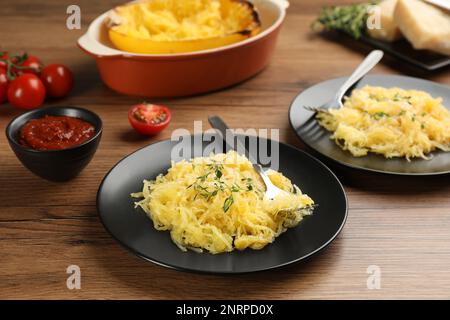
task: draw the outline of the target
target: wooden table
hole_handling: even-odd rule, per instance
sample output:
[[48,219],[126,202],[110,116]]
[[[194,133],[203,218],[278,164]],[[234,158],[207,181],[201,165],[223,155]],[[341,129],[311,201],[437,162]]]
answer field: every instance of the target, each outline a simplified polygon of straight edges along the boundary
[[[13,0],[2,3],[0,45],[11,51],[27,50],[48,62],[61,62],[70,66],[76,75],[76,87],[70,97],[50,104],[77,105],[89,108],[99,114],[104,121],[104,136],[99,150],[91,164],[76,180],[62,184],[50,183],[36,177],[23,168],[10,149],[4,136],[0,134],[0,298],[33,298],[68,299],[79,298],[198,299],[221,298],[239,299],[394,298],[450,298],[450,188],[447,177],[423,180],[400,180],[387,177],[366,177],[354,173],[343,176],[350,206],[348,222],[338,239],[321,254],[305,263],[274,272],[242,276],[209,276],[189,274],[170,270],[145,262],[125,251],[107,234],[97,217],[95,199],[99,183],[108,170],[124,156],[145,145],[170,137],[171,131],[179,127],[192,129],[194,120],[206,120],[209,114],[220,114],[232,127],[279,128],[282,141],[303,147],[290,128],[287,116],[289,104],[300,91],[323,80],[348,74],[369,50],[363,47],[349,47],[314,36],[309,32],[309,25],[323,4],[337,3],[331,0],[293,0],[273,61],[263,73],[241,85],[212,94],[182,99],[156,101],[171,105],[174,119],[169,129],[154,139],[141,138],[131,130],[126,118],[128,107],[143,99],[119,95],[111,91],[101,83],[93,60],[78,49],[74,43],[85,31],[90,21],[119,1],[90,1],[86,0],[38,1]],[[449,70],[431,74],[422,73],[386,57],[385,63],[377,67],[375,72],[393,74],[399,73],[427,78],[442,83],[450,83]],[[82,30],[68,31],[65,26],[67,5],[77,3],[82,9]],[[66,285],[66,267],[77,264],[81,269],[81,290],[67,290]],[[378,265],[381,270],[381,290],[369,290],[366,285],[368,265]],[[0,126],[2,131],[17,112],[7,104],[0,107]]]

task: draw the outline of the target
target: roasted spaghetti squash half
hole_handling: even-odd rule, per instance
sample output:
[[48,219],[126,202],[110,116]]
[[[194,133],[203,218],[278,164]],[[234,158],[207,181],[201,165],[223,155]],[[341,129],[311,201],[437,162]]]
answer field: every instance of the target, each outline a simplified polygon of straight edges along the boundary
[[126,4],[115,8],[108,15],[105,22],[108,30],[109,37],[114,46],[121,50],[134,53],[147,54],[167,54],[191,52],[205,50],[224,46],[242,41],[259,33],[261,28],[258,12],[251,2],[244,0],[146,0]]

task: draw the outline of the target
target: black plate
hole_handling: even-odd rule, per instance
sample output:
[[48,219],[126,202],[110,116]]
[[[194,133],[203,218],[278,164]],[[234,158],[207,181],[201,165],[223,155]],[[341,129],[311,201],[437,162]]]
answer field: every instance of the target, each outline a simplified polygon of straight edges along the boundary
[[362,36],[361,40],[375,48],[380,49],[398,58],[423,69],[430,71],[441,69],[450,65],[450,57],[429,51],[425,50],[420,50],[414,49],[410,43],[405,39],[394,42],[386,42],[368,37],[369,36]]
[[352,47],[353,44],[358,44],[362,43],[363,45],[382,50],[385,52],[398,59],[420,68],[424,70],[431,71],[439,70],[444,68],[450,66],[450,57],[441,54],[426,50],[420,50],[414,49],[410,43],[405,38],[394,42],[388,42],[372,38],[366,35],[362,35],[358,41],[344,32],[334,31],[322,32],[323,36],[332,41],[343,43],[345,45]]
[[[304,143],[320,154],[347,167],[389,174],[406,175],[438,175],[450,173],[450,153],[438,151],[434,152],[432,160],[414,159],[409,162],[405,158],[386,159],[380,155],[370,154],[364,157],[354,157],[347,151],[342,150],[330,137],[331,133],[321,127],[315,119],[313,112],[305,110],[303,106],[320,106],[330,100],[347,78],[339,78],[320,83],[302,92],[292,103],[289,113],[290,122],[293,129]],[[356,87],[362,87],[366,85],[389,87],[399,87],[403,89],[414,89],[426,91],[434,97],[442,97],[444,106],[450,108],[450,88],[430,81],[410,77],[389,75],[371,75],[364,78]]]
[[[102,222],[111,235],[122,245],[141,258],[166,267],[187,271],[210,273],[246,273],[272,269],[300,261],[320,251],[333,241],[343,227],[347,216],[347,200],[342,185],[331,171],[319,161],[304,152],[285,144],[280,144],[280,170],[306,193],[313,198],[318,205],[312,216],[307,217],[295,228],[289,230],[277,238],[275,242],[258,251],[249,249],[216,255],[206,253],[182,252],[171,240],[169,233],[155,230],[151,221],[141,209],[134,209],[130,193],[142,190],[142,179],[153,179],[161,173],[166,173],[171,161],[171,151],[176,142],[167,140],[146,147],[128,156],[118,163],[105,177],[99,189],[97,197],[97,207]],[[191,139],[191,145],[202,145],[201,139]],[[261,142],[271,142],[261,138]],[[208,143],[203,142],[203,149]]]

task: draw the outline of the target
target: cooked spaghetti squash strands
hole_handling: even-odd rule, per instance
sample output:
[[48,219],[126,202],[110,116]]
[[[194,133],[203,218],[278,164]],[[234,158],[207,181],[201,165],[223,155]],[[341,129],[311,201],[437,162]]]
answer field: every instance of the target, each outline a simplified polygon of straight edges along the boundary
[[330,109],[326,112],[318,112],[317,119],[322,126],[333,133],[331,137],[337,144],[357,157],[364,156],[370,152],[383,155],[387,158],[404,157],[409,160],[416,157],[429,159],[428,154],[438,149],[445,151],[450,151],[450,113],[442,104],[442,98],[433,98],[426,92],[414,90],[404,90],[397,88],[387,88],[366,86],[362,89],[354,90],[351,96],[346,98],[343,109]]
[[257,12],[251,3],[240,0],[147,0],[120,6],[111,11],[105,21],[111,41],[118,49],[131,52],[152,54],[188,52],[215,48],[244,40],[260,32],[261,26]]
[[226,154],[219,154],[205,158],[196,158],[192,160],[173,163],[165,176],[161,175],[154,181],[144,181],[143,191],[131,196],[144,199],[135,203],[137,207],[141,207],[153,221],[156,230],[170,230],[172,239],[181,250],[191,249],[199,252],[205,250],[213,254],[231,251],[235,249],[242,250],[247,248],[260,249],[274,241],[277,236],[299,223],[305,215],[310,214],[314,201],[305,195],[280,173],[272,170],[268,171],[268,176],[275,185],[288,192],[272,201],[264,200],[265,185],[247,158],[232,151]]

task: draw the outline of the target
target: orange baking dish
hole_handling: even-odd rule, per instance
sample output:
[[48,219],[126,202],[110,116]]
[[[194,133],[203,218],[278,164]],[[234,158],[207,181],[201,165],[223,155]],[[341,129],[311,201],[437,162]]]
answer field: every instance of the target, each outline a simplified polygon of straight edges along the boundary
[[104,23],[109,12],[104,13],[92,22],[86,34],[78,40],[79,47],[96,59],[101,78],[107,86],[116,91],[124,94],[155,98],[160,97],[175,97],[193,95],[221,89],[243,81],[258,73],[268,64],[274,51],[279,32],[286,15],[286,10],[289,4],[286,0],[254,0],[253,2],[259,12],[262,28],[259,34],[246,40],[226,46],[208,50],[194,52],[171,54],[138,54],[117,50],[109,40],[108,31]]

